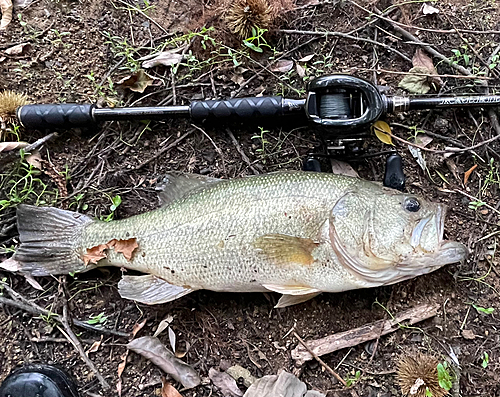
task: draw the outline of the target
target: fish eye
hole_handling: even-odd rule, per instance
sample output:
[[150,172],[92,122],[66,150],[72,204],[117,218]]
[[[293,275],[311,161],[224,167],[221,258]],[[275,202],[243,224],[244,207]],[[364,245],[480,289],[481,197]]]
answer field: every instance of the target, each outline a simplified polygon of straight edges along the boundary
[[418,200],[416,198],[410,197],[411,198],[406,198],[403,205],[405,209],[409,211],[410,212],[418,212],[420,208],[420,204]]

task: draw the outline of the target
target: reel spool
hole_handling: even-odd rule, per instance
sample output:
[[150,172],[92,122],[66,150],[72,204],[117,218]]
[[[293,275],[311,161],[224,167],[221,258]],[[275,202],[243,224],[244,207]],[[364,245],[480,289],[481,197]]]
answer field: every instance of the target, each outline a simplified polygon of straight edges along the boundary
[[314,127],[318,127],[329,135],[338,136],[368,127],[378,119],[385,110],[385,100],[376,87],[366,80],[347,75],[334,75],[317,78],[311,81],[308,86],[308,94],[305,106],[306,115]]

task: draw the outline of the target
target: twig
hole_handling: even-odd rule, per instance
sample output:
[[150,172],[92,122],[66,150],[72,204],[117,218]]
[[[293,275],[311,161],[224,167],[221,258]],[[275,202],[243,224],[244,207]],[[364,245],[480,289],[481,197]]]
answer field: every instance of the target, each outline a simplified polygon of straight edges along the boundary
[[[33,143],[21,149],[26,153],[30,153],[35,150],[39,149],[44,144],[59,136],[57,132],[53,132],[39,139]],[[15,160],[19,158],[19,151],[12,151],[14,152],[7,153],[4,157],[0,157],[0,165],[4,165]]]
[[375,8],[375,13],[358,4],[354,0],[349,0],[350,3],[361,9],[366,12],[371,16],[376,16],[376,17],[384,20],[392,25],[393,29],[400,33],[404,37],[423,47],[425,50],[437,58],[441,60],[464,75],[470,75],[472,74],[469,70],[462,66],[452,62],[451,60],[427,44],[422,42],[422,41],[398,25],[395,21],[390,18],[383,17],[381,11]]
[[369,71],[374,71],[378,73],[382,73],[402,75],[410,75],[430,77],[452,78],[457,79],[470,79],[491,80],[495,80],[494,78],[482,76],[472,75],[463,75],[441,74],[428,74],[424,73],[412,72],[394,71],[382,69],[364,68],[358,67],[354,67],[350,70]]
[[82,359],[92,371],[95,375],[101,384],[104,390],[108,390],[112,388],[96,367],[94,363],[89,359],[76,335],[74,333],[69,323],[68,316],[68,311],[67,302],[65,301],[63,306],[63,310],[62,323],[65,332],[63,332],[59,325],[58,329],[68,338],[80,355]]
[[[381,320],[370,323],[360,327],[343,332],[333,334],[323,338],[306,342],[308,349],[299,345],[292,351],[292,358],[300,365],[314,358],[309,349],[317,355],[320,356],[342,349],[358,345],[377,338],[380,335],[385,335],[400,329],[400,324],[407,319],[410,325],[423,321],[436,315],[440,305],[432,304],[422,304],[398,314],[388,320]],[[380,334],[381,324],[381,322],[383,326]]]
[[[427,130],[419,129],[419,131],[421,131],[425,134],[430,136],[434,138],[440,139],[444,141],[449,142],[458,147],[463,149],[467,147],[457,140],[453,138],[432,132]],[[408,130],[412,130],[412,128],[406,125],[400,123],[392,122],[391,121],[391,126],[395,126],[407,129]]]
[[388,45],[380,42],[365,38],[358,37],[350,35],[346,33],[331,31],[322,32],[316,31],[292,30],[281,29],[277,32],[288,34],[311,35],[329,37],[327,36],[340,37],[356,41],[360,41],[365,42],[382,47],[389,51],[393,52],[401,57],[407,61],[411,63],[411,59],[399,51],[394,49]]
[[[9,306],[14,307],[33,314],[38,315],[50,316],[51,319],[57,322],[62,322],[61,318],[58,314],[49,312],[48,310],[44,309],[32,302],[27,303],[23,303],[18,301],[9,299],[3,296],[0,296],[0,304],[4,304]],[[130,334],[126,333],[105,328],[99,328],[78,320],[73,320],[74,325],[84,329],[98,333],[105,334],[113,335],[126,338],[130,337]],[[2,285],[6,288],[6,283]]]
[[241,157],[244,162],[245,162],[255,175],[258,175],[259,173],[252,165],[249,159],[243,150],[231,131],[232,130],[226,129],[226,133],[227,132]]
[[168,30],[165,29],[165,28],[152,18],[150,17],[140,9],[130,4],[123,0],[115,0],[118,1],[118,2],[127,6],[127,9],[131,8],[139,13],[150,21],[165,33],[168,34],[169,34]]
[[340,382],[346,387],[347,385],[346,381],[336,372],[327,364],[315,353],[311,350],[300,336],[294,331],[293,334],[304,348],[326,369],[329,372]]
[[164,153],[174,147],[183,140],[194,131],[193,129],[187,132],[175,141],[169,145],[162,149],[156,152],[153,156],[139,164],[138,166],[128,169],[123,170],[123,172],[127,172],[139,170],[140,169],[144,166],[148,164],[152,161],[156,159]]
[[198,126],[194,125],[196,124],[191,124],[192,127],[203,133],[203,134],[211,143],[220,157],[222,162],[223,173],[227,176],[225,164],[225,160],[224,155],[222,151],[216,144],[213,140],[203,129]]

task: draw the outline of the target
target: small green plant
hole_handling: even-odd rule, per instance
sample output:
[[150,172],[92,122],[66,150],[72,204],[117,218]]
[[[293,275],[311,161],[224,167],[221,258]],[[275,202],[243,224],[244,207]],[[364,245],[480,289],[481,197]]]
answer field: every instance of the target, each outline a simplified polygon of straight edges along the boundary
[[484,369],[487,368],[489,361],[489,356],[487,352],[484,352],[482,358],[482,364],[481,364]]
[[439,363],[437,366],[438,376],[438,380],[440,387],[448,391],[452,388],[452,378],[448,370],[448,364],[445,360],[443,363]]
[[17,17],[18,17],[19,23],[23,30],[25,34],[33,40],[35,40],[39,34],[39,33],[34,27],[30,25],[26,22],[22,20],[22,14],[18,12]]
[[261,158],[265,157],[266,153],[266,145],[270,142],[265,138],[265,134],[270,132],[259,126],[260,134],[252,136],[251,139],[258,139],[259,141],[259,145],[260,147],[256,149],[256,152],[260,154]]
[[84,193],[79,193],[81,194],[76,195],[73,200],[69,205],[69,208],[76,207],[75,209],[77,210],[80,209],[84,211],[88,209],[88,204],[82,202],[85,195]]
[[346,387],[350,387],[356,383],[360,378],[361,377],[361,373],[358,369],[355,373],[354,377],[351,377],[349,376],[345,379],[346,383]]
[[72,34],[69,32],[60,32],[56,29],[52,29],[49,31],[49,35],[55,37],[52,41],[51,39],[51,44],[56,47],[59,47],[60,45],[65,48],[70,48],[72,45],[63,41],[63,38]]
[[268,30],[266,29],[262,29],[258,27],[252,27],[252,36],[247,38],[243,40],[243,44],[250,49],[256,52],[261,53],[264,51],[263,48],[268,48],[274,51],[270,45],[267,42],[263,36]]
[[137,71],[140,67],[140,61],[136,60],[134,56],[137,54],[137,50],[127,42],[127,39],[119,36],[114,36],[107,32],[103,32],[103,34],[106,38],[105,44],[109,44],[112,52],[115,58],[124,58],[124,62],[120,62],[124,65],[119,67],[120,70],[126,70],[132,72]]
[[493,313],[495,309],[491,307],[489,308],[485,308],[478,306],[474,304],[471,305],[480,313],[486,314],[488,315]]
[[93,316],[94,315],[91,315],[89,320],[86,321],[87,324],[92,325],[100,325],[105,324],[108,318],[109,317],[105,316],[104,312],[102,312],[97,315]]
[[433,396],[432,392],[429,388],[429,387],[426,386],[425,393],[425,397],[431,397]]
[[101,217],[101,220],[105,221],[103,222],[108,222],[112,220],[113,220],[115,212],[118,207],[121,203],[122,201],[121,196],[117,195],[113,197],[107,196],[110,198],[112,205],[111,203],[110,209],[111,213],[105,217]]
[[468,67],[470,63],[470,57],[468,53],[468,45],[465,44],[460,47],[460,49],[453,49],[451,50],[454,55],[451,60],[453,64],[457,64],[461,62],[463,63],[465,67]]
[[491,70],[495,68],[496,68],[500,61],[500,54],[495,54],[491,59],[491,63],[489,65],[489,69]]

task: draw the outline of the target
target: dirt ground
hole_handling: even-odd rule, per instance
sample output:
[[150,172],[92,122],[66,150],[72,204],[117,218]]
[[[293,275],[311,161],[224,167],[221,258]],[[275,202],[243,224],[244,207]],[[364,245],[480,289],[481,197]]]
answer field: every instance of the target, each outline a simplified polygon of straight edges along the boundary
[[[473,252],[466,263],[451,265],[430,274],[392,286],[324,295],[302,304],[280,310],[272,309],[279,295],[196,292],[174,302],[152,307],[121,299],[117,291],[120,269],[105,269],[67,277],[66,285],[54,277],[37,279],[45,291],[34,290],[23,277],[0,271],[0,276],[19,294],[54,313],[62,313],[63,295],[68,299],[71,318],[85,321],[100,314],[107,318],[104,327],[130,333],[134,325],[147,320],[138,336],[152,335],[163,318],[173,316],[171,326],[180,347],[190,346],[184,358],[204,378],[201,386],[185,391],[174,381],[183,396],[223,396],[208,379],[209,368],[222,369],[238,363],[257,377],[278,373],[281,368],[298,375],[310,387],[332,396],[390,397],[402,395],[395,378],[396,360],[412,350],[424,351],[450,363],[454,373],[453,396],[500,396],[500,344],[498,252],[498,200],[500,148],[497,140],[446,158],[442,153],[424,152],[428,170],[423,172],[403,141],[393,141],[404,160],[406,190],[449,205],[445,237],[463,242]],[[28,43],[22,54],[8,55],[0,64],[0,88],[24,93],[35,103],[77,102],[136,106],[186,104],[195,99],[261,95],[284,95],[294,98],[304,97],[305,84],[311,77],[345,72],[366,78],[391,94],[403,94],[397,83],[413,65],[392,49],[411,59],[419,46],[365,10],[381,10],[415,36],[473,74],[486,75],[490,93],[498,92],[500,68],[495,65],[500,35],[500,5],[495,0],[446,0],[427,4],[439,8],[439,13],[424,15],[422,2],[359,1],[364,10],[350,2],[308,0],[282,6],[274,28],[265,34],[268,45],[261,54],[244,47],[223,23],[220,4],[196,0],[107,1],[35,0],[25,8],[16,7],[12,23],[0,38],[0,52],[19,43]],[[122,198],[113,218],[121,219],[159,207],[155,185],[170,170],[228,178],[287,169],[300,169],[306,154],[325,150],[321,134],[306,127],[272,126],[266,129],[235,124],[194,126],[186,119],[160,122],[110,122],[92,131],[64,131],[40,150],[42,174],[18,161],[3,165],[0,174],[2,208],[0,215],[0,260],[9,257],[17,242],[14,207],[21,202],[52,205],[98,217],[109,216],[113,197]],[[129,339],[105,334],[99,350],[88,355],[113,389],[107,392],[50,319],[4,305],[0,310],[0,380],[22,362],[53,362],[71,371],[83,395],[116,395],[117,369]],[[361,375],[348,390],[313,360],[297,368],[290,353],[298,343],[290,329],[306,340],[346,331],[426,302],[439,305],[437,316],[367,343],[326,355],[322,359],[345,379]],[[414,111],[386,117],[395,135],[406,140],[419,128],[434,138],[426,148],[469,147],[498,135],[485,108]],[[142,94],[119,88],[117,82],[140,67],[140,58],[158,51],[182,46],[186,58],[172,77],[172,66],[157,66],[147,71],[155,80]],[[145,359],[130,352],[122,378],[122,396],[159,395],[161,370]],[[393,149],[369,135],[362,145],[364,157],[347,159],[363,178],[382,182],[387,150]],[[440,95],[485,93],[475,79],[444,77]],[[86,351],[100,337],[99,333],[74,328]],[[434,56],[434,63],[442,76],[462,74]],[[21,131],[20,140],[33,142],[51,131]],[[315,36],[301,32],[322,31],[349,33],[353,38]],[[277,58],[295,62],[289,71],[276,70],[272,61]],[[476,166],[464,187],[464,173]],[[168,347],[169,339],[166,331],[159,336]],[[369,39],[385,45],[375,45],[361,39]],[[286,33],[275,28],[298,31]]]

